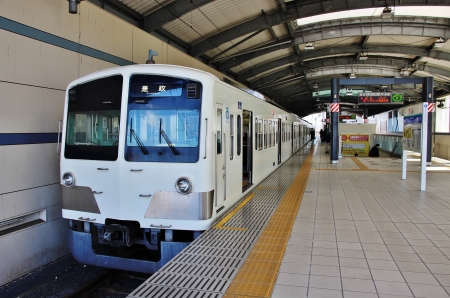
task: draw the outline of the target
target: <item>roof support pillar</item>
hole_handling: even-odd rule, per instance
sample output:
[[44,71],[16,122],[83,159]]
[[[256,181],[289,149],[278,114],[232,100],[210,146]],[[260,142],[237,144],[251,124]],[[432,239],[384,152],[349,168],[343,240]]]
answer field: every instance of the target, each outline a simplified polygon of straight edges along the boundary
[[[433,77],[425,77],[424,80],[422,95],[422,102],[428,102],[428,105],[433,102]],[[427,133],[428,137],[427,142],[427,163],[431,163],[432,157],[432,132],[433,114],[432,112],[428,112],[428,127],[422,129],[427,129]],[[427,113],[427,111],[423,111],[423,113]]]
[[[331,119],[331,133],[330,146],[331,144],[330,160],[332,164],[337,164],[338,162],[339,135],[339,131],[338,127],[339,123],[339,112],[333,112],[332,113],[330,109]],[[331,81],[331,87],[332,103],[339,103],[339,79],[334,77]]]

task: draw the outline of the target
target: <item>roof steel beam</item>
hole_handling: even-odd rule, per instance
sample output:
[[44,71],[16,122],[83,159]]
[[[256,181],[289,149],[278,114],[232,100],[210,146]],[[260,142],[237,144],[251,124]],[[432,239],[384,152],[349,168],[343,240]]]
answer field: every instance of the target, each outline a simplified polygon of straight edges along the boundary
[[[224,43],[260,29],[278,25],[290,21],[294,21],[297,19],[328,13],[343,11],[347,10],[386,6],[386,0],[361,0],[353,1],[331,0],[327,1],[319,0],[297,0],[285,3],[286,7],[286,13],[281,10],[267,15],[269,22],[268,24],[265,16],[261,16],[225,30],[209,38],[198,43],[192,47],[191,55],[195,57]],[[425,6],[450,5],[450,0],[394,0],[388,4],[398,6],[414,6],[421,5]]]
[[179,0],[173,2],[146,16],[145,16],[143,24],[143,29],[148,32],[152,32],[154,30],[175,19],[179,18],[185,14],[215,0],[196,0],[195,2],[190,0]]
[[[312,69],[317,68],[334,66],[347,64],[362,65],[369,65],[390,66],[399,68],[404,67],[408,63],[408,59],[394,58],[370,57],[366,60],[362,61],[356,60],[354,57],[348,58],[339,57],[335,58],[328,58],[330,57],[324,59],[307,61],[303,63],[304,69]],[[299,61],[299,57],[295,55],[290,55],[258,66],[247,71],[242,72],[237,75],[237,79],[241,82],[249,78],[286,64],[294,63]]]
[[[281,42],[273,44],[269,47],[266,45],[258,49],[259,48],[254,49],[251,53],[243,53],[225,61],[220,64],[218,68],[222,71],[225,71],[236,66],[255,58],[275,51],[287,48],[295,44],[299,44],[311,41],[316,41],[329,38],[361,36],[365,36],[370,33],[364,32],[358,28],[354,28],[354,24],[343,24],[339,26],[333,27],[333,30],[330,29],[326,35],[323,31],[317,33],[305,31],[301,37],[298,37],[290,43],[285,40]],[[450,36],[450,20],[445,20],[445,22],[438,24],[425,24],[418,22],[400,23],[396,23],[392,32],[402,32],[400,34],[407,36],[435,36],[439,37],[441,35],[422,35],[425,34],[437,34],[441,33]],[[379,23],[372,24],[371,31],[374,32],[369,34],[382,34],[383,30]],[[302,59],[309,59],[311,55],[319,50],[315,50],[311,52],[303,52]],[[359,51],[354,53],[368,52],[367,45],[360,46]],[[383,34],[395,34],[393,33],[389,33],[385,30]],[[422,56],[423,52],[419,55]]]
[[[373,53],[394,53],[408,55],[423,56],[427,56],[432,58],[445,60],[450,61],[450,53],[435,51],[428,52],[426,49],[404,46],[368,46],[364,48],[364,52]],[[345,47],[324,48],[311,52],[303,56],[303,58],[314,59],[318,59],[322,57],[327,56],[350,54],[360,53],[362,50],[362,46],[343,46]],[[265,83],[269,81],[267,81],[262,78],[251,82],[250,85],[253,88],[262,85],[261,81]],[[357,65],[362,65],[367,64],[368,59],[367,61],[361,61],[362,63]],[[279,67],[284,64],[276,66],[276,62],[271,64],[275,67]]]
[[419,36],[450,38],[450,19],[441,19],[421,17],[403,17],[384,19],[377,17],[366,17],[348,20],[337,20],[317,23],[297,28],[295,43],[298,44],[326,39],[359,36],[382,35],[396,35]]

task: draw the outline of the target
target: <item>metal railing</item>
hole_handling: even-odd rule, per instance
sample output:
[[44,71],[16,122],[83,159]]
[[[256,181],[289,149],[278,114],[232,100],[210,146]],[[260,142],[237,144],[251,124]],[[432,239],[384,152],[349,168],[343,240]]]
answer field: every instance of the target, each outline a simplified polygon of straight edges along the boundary
[[402,156],[402,143],[403,133],[376,133],[378,134],[374,134],[374,144],[380,144],[380,149],[387,152],[391,153],[391,157],[393,155],[398,156]]

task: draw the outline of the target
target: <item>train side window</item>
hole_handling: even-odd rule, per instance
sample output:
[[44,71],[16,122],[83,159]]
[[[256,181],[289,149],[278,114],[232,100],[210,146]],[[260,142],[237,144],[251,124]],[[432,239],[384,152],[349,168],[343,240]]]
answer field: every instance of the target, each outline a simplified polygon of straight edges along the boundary
[[216,134],[217,142],[217,154],[222,154],[222,109],[218,108],[217,110],[216,121],[216,128],[217,136]]
[[258,123],[259,123],[257,118],[255,118],[255,144],[256,150],[258,150],[259,140],[258,135],[259,137],[259,127]]
[[259,128],[258,136],[259,140],[258,150],[262,150],[263,148],[263,121],[264,120],[260,119],[258,124]]
[[275,125],[276,127],[275,122],[276,121],[272,121],[272,146],[275,146],[275,139],[276,141],[275,134],[276,136],[275,129]]
[[275,144],[278,144],[279,132],[280,134],[279,130],[279,126],[277,122],[275,124],[276,137],[275,140]]
[[271,147],[272,145],[272,122],[270,119],[268,122],[268,128],[267,132],[268,136],[268,147]]
[[230,160],[233,160],[234,152],[234,115],[230,115]]
[[237,155],[240,156],[241,152],[241,141],[242,137],[241,132],[241,117],[239,114],[237,117]]
[[288,141],[290,142],[292,140],[292,136],[291,125],[288,125]]
[[264,133],[263,131],[264,135],[264,149],[266,149],[268,145],[268,121],[266,120],[264,120]]

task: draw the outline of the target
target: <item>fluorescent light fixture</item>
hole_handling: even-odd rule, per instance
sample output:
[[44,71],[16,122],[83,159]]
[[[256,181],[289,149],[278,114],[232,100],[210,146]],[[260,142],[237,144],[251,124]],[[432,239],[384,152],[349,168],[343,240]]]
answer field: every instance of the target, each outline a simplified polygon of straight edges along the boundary
[[443,38],[438,38],[433,45],[434,48],[439,48],[444,46],[446,42]]
[[368,54],[366,53],[360,53],[359,55],[358,53],[357,59],[360,61],[364,61],[368,59]]
[[312,42],[308,42],[304,48],[305,51],[310,51],[314,50],[314,44]]
[[382,85],[381,88],[383,89],[387,89],[389,87],[386,85]]
[[[310,17],[301,18],[297,20],[297,26],[302,26],[310,24],[332,20],[348,19],[366,17],[372,17],[381,15],[385,7],[373,7],[375,8],[356,9],[350,10],[346,10],[338,12],[322,14]],[[423,17],[438,18],[442,18],[447,19],[450,14],[450,6],[436,6],[438,5],[422,6],[419,5],[415,6],[395,6],[395,14],[397,17],[402,16],[406,16],[411,17],[416,16]]]
[[348,75],[348,78],[352,79],[356,78],[356,74],[354,73],[352,73]]
[[400,72],[400,76],[404,77],[408,77],[410,75],[410,71],[406,69],[401,69]]
[[316,89],[320,86],[316,83],[311,86]]
[[381,18],[392,18],[394,15],[394,11],[388,6],[384,8],[381,14]]

